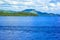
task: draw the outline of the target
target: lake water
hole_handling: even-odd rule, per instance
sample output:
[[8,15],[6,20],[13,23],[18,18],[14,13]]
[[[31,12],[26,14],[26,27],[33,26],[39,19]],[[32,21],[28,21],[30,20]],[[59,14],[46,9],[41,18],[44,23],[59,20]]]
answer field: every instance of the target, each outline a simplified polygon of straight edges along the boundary
[[31,16],[26,16],[22,17],[21,15],[21,17],[17,16],[0,16],[0,40],[60,40],[60,17],[55,16],[57,17],[49,16],[33,16],[35,17]]
[[50,17],[44,16],[45,17],[42,16],[30,17],[31,16],[27,17],[29,16],[25,17],[14,17],[8,16],[10,17],[4,16],[2,17],[0,17],[0,26],[52,26],[50,27],[55,26],[60,26],[60,17],[52,17],[48,16]]

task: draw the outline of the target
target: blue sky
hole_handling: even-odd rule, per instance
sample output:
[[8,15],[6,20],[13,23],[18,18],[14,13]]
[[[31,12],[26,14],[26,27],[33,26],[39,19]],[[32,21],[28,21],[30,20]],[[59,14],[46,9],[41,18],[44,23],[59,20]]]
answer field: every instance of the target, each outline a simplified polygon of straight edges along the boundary
[[60,0],[0,0],[0,9],[8,10],[21,11],[27,9],[34,9],[38,11],[47,12],[51,13],[49,12],[56,13],[60,14]]

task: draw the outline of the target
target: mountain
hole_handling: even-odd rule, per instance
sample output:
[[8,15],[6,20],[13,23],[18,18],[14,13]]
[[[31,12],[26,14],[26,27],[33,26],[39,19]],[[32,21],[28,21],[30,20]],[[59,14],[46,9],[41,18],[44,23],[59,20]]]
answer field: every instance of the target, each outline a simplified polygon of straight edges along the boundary
[[47,14],[49,13],[45,13],[38,11],[37,11],[34,9],[26,9],[21,12],[27,12],[34,13],[40,15]]
[[0,10],[0,16],[38,16],[38,14],[36,14],[28,12],[23,12],[19,11],[19,12],[6,10]]
[[32,13],[37,14],[37,13],[35,9],[28,9],[21,11],[24,12],[28,12]]
[[11,15],[9,14],[19,15],[17,14],[22,15],[20,14],[29,15],[33,15],[44,16],[60,16],[59,14],[50,13],[38,11],[34,9],[26,9],[22,11],[17,11],[5,10],[0,10],[0,15],[4,14],[8,14]]
[[21,12],[28,12],[40,15],[40,14],[44,14],[42,12],[38,11],[37,11],[34,9],[26,9]]
[[21,12],[28,12],[38,14],[40,16],[60,16],[59,14],[49,13],[45,12],[41,12],[34,9],[26,9]]

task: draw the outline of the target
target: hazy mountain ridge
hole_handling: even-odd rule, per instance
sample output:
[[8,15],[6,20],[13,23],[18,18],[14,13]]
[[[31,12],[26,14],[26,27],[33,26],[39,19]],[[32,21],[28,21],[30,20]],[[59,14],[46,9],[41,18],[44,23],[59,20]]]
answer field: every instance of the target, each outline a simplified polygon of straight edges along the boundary
[[20,15],[25,16],[23,15],[28,16],[30,16],[28,15],[33,16],[35,15],[36,17],[37,15],[40,16],[60,16],[59,14],[50,13],[37,11],[34,9],[26,9],[22,11],[16,11],[4,10],[0,10],[0,16],[5,16],[3,15],[6,14],[5,17],[7,15],[11,16],[10,15],[14,16],[12,15],[18,16],[22,16]]
[[32,12],[33,14],[33,12],[39,15],[40,16],[45,16],[43,15],[50,16],[60,16],[60,14],[50,13],[38,11],[34,9],[25,9],[27,10],[23,10],[23,12]]
[[38,15],[33,13],[27,12],[19,12],[13,11],[1,10],[0,12],[0,16],[38,16]]

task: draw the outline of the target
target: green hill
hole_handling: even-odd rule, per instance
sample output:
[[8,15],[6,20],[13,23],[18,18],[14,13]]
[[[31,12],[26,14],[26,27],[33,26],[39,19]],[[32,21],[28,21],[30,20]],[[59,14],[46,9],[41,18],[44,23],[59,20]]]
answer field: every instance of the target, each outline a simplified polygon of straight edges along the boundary
[[38,14],[27,12],[16,12],[4,11],[0,11],[0,16],[38,16]]
[[29,9],[27,10],[25,10],[20,12],[12,11],[0,10],[0,16],[60,16],[59,14],[50,13],[42,12],[41,12],[34,10],[30,9],[32,10]]

